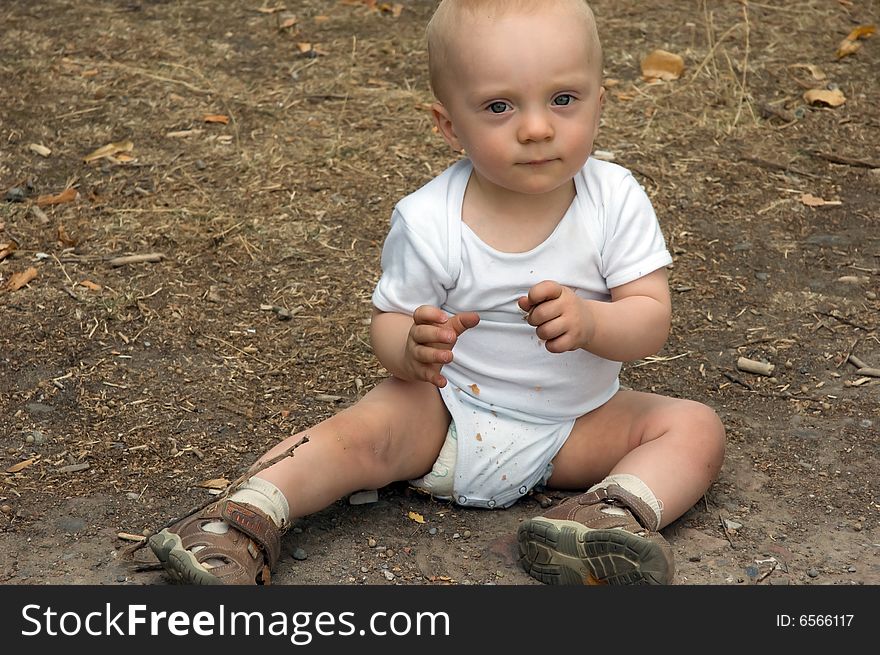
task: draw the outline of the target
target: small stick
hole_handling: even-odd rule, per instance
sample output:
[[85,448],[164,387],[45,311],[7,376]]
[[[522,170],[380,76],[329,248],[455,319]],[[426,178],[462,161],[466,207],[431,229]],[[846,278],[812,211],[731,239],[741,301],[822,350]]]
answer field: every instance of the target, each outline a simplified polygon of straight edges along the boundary
[[737,368],[742,371],[764,376],[770,377],[775,369],[775,365],[768,363],[761,362],[743,357],[740,357],[737,361]]
[[813,151],[811,154],[816,157],[833,163],[863,168],[876,169],[880,168],[880,162],[876,162],[872,161],[855,159],[817,151]]
[[848,357],[848,361],[859,369],[869,368],[867,364],[862,360],[856,356],[851,353]]
[[295,449],[309,441],[308,435],[304,435],[299,441],[277,455],[265,461],[259,460],[248,469],[245,473],[234,480],[221,494],[210,498],[182,516],[171,519],[155,531],[148,531],[142,541],[125,549],[122,553],[123,557],[128,557],[148,543],[148,537],[174,524],[183,519],[200,511],[209,505],[221,501],[254,475],[287,457],[292,456]]
[[718,515],[721,525],[723,531],[730,545],[733,547],[733,541],[730,533],[725,523],[725,521],[720,512]]
[[880,369],[867,367],[862,367],[855,372],[859,375],[870,377],[880,378]]
[[166,256],[162,253],[147,253],[147,254],[124,256],[117,257],[109,260],[108,262],[112,267],[117,267],[133,263],[152,262],[161,262]]

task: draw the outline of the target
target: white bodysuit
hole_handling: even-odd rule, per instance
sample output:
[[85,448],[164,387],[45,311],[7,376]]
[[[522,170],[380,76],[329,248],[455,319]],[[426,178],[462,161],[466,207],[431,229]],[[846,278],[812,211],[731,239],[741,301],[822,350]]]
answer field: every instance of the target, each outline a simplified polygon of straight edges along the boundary
[[485,244],[461,219],[463,197],[473,167],[467,159],[458,162],[397,204],[382,252],[382,274],[371,300],[380,311],[412,314],[419,305],[436,305],[450,315],[475,310],[482,321],[464,334],[454,348],[454,361],[442,368],[449,385],[440,391],[458,431],[453,498],[461,504],[491,507],[506,507],[547,477],[549,463],[564,443],[576,418],[604,404],[618,391],[620,363],[600,358],[584,350],[548,353],[516,302],[540,281],[553,280],[572,289],[581,298],[610,302],[610,289],[637,279],[671,263],[655,213],[644,190],[624,167],[591,158],[575,177],[576,197],[550,237],[528,252],[504,253]]

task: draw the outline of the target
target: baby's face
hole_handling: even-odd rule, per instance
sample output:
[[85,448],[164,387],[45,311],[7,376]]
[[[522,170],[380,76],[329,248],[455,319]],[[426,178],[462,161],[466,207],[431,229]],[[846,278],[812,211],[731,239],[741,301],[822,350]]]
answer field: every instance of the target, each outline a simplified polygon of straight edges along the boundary
[[603,94],[597,48],[592,44],[583,19],[564,5],[557,5],[548,12],[512,13],[491,19],[478,16],[461,26],[454,39],[454,51],[449,53],[449,65],[443,85],[442,104],[435,106],[435,117],[443,135],[455,149],[464,148],[482,178],[502,189],[518,193],[537,194],[546,193],[568,183],[589,157],[598,128]]

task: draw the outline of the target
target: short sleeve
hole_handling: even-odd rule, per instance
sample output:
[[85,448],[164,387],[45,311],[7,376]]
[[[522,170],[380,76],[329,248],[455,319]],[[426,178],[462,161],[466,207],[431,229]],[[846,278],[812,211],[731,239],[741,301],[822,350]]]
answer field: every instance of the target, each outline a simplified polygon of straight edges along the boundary
[[626,174],[606,205],[606,219],[605,239],[602,249],[603,275],[609,288],[617,287],[640,278],[671,263],[672,259],[668,251],[655,212],[648,196],[631,174]]
[[453,282],[442,263],[446,258],[439,248],[446,248],[446,243],[430,243],[409,226],[400,211],[396,209],[392,215],[390,230],[384,243],[381,258],[382,273],[372,296],[373,305],[381,311],[411,314],[421,305],[442,306],[446,300],[448,287]]

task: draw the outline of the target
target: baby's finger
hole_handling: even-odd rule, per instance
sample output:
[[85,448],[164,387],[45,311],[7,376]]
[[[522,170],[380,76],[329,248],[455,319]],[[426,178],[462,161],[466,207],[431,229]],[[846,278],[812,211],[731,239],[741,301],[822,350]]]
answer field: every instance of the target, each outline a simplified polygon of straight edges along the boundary
[[560,297],[562,290],[562,286],[557,282],[550,280],[545,280],[531,287],[528,293],[528,302],[531,307],[548,300],[552,300]]
[[423,345],[417,345],[412,352],[416,361],[423,365],[446,364],[450,363],[453,357],[451,351]]
[[472,328],[479,324],[480,318],[476,312],[463,312],[453,316],[449,321],[449,326],[453,328],[456,336],[459,336],[468,329]]
[[415,342],[419,344],[452,344],[455,340],[455,332],[446,326],[439,327],[432,324],[428,325],[424,325],[416,324],[412,330],[412,337]]
[[448,318],[445,312],[437,307],[429,305],[423,305],[416,308],[413,314],[413,319],[415,323],[419,325],[434,324],[445,324]]

